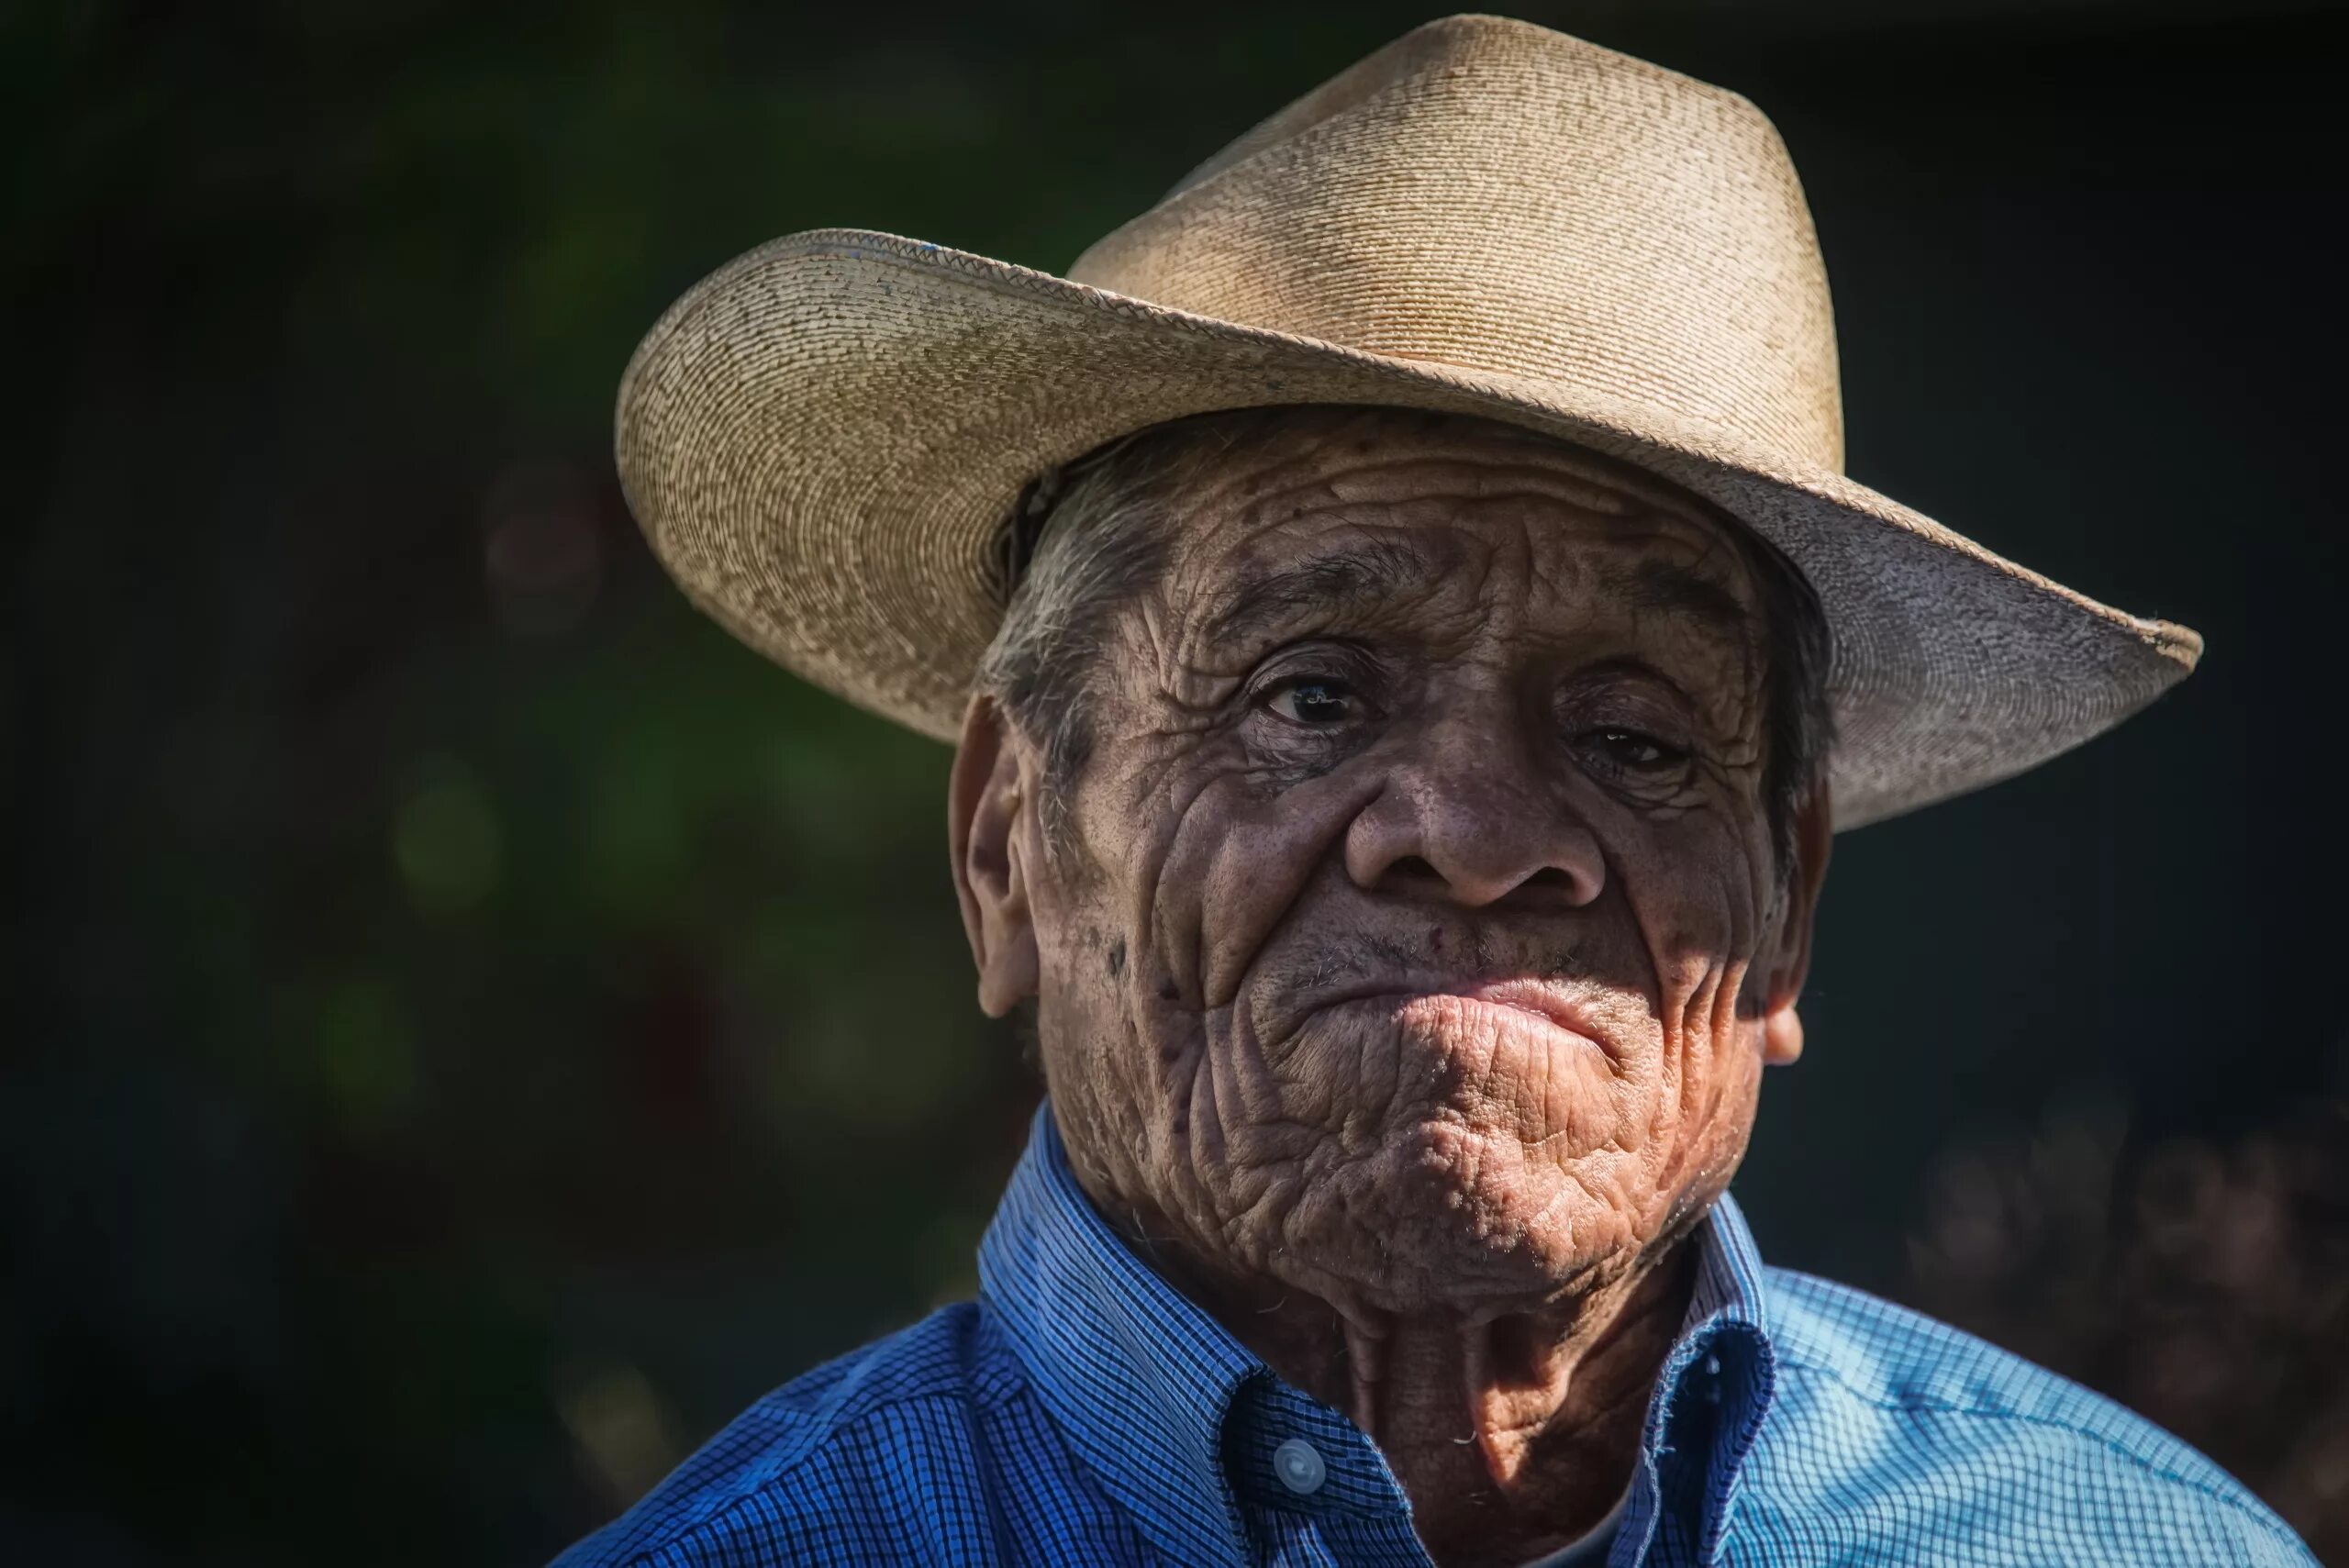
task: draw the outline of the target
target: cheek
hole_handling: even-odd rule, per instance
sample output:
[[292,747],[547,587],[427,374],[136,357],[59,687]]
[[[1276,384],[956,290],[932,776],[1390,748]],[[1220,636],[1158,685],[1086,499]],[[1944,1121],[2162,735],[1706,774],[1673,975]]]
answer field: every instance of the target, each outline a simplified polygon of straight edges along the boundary
[[1654,977],[1653,1035],[1659,1051],[1642,1074],[1642,1109],[1631,1113],[1625,1132],[1639,1139],[1634,1163],[1656,1227],[1666,1223],[1663,1207],[1709,1196],[1722,1188],[1742,1157],[1757,1099],[1762,1066],[1757,1024],[1738,1016],[1742,980],[1766,932],[1771,867],[1766,834],[1758,825],[1709,811],[1662,823],[1645,822],[1612,842],[1610,860],[1631,907]]
[[1740,983],[1767,933],[1770,865],[1767,838],[1759,822],[1716,812],[1698,812],[1663,821],[1635,821],[1610,837],[1610,860],[1648,954],[1656,989],[1653,1004],[1667,1031],[1682,1037],[1714,1035],[1731,1028]]
[[1150,864],[1137,867],[1132,926],[1180,1005],[1197,1013],[1228,1009],[1265,943],[1338,844],[1349,824],[1377,793],[1381,780],[1368,769],[1341,771],[1272,792],[1235,771],[1174,791],[1175,804],[1161,812],[1173,824]]
[[1076,814],[1076,840],[1051,883],[1032,892],[1043,969],[1046,1066],[1063,1115],[1089,1120],[1130,1158],[1167,1159],[1199,1136],[1213,1137],[1211,1095],[1202,1103],[1210,1032],[1250,964],[1377,784],[1331,775],[1274,793],[1208,755],[1134,759],[1097,754]]

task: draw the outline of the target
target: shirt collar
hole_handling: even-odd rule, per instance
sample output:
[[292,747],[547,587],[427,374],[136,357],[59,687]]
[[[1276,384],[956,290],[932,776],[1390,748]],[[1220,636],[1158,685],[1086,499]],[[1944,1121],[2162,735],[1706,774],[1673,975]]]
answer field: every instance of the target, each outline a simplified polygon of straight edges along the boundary
[[1219,1453],[1224,1417],[1239,1386],[1265,1369],[1236,1340],[1146,1265],[1100,1219],[1071,1173],[1048,1102],[1037,1111],[1029,1145],[979,1250],[980,1286],[1042,1403],[1084,1464],[1147,1537],[1173,1561],[1208,1565],[1233,1561],[1238,1520]]
[[1640,1544],[1626,1562],[1643,1562],[1660,1537],[1676,1538],[1670,1560],[1716,1562],[1733,1516],[1742,1468],[1776,1397],[1776,1355],[1769,1329],[1765,1270],[1753,1238],[1739,1206],[1724,1192],[1693,1235],[1699,1261],[1688,1308],[1651,1399],[1631,1506],[1625,1513],[1622,1531]]
[[[1408,1502],[1375,1446],[1346,1417],[1275,1378],[1263,1362],[1133,1252],[1099,1218],[1074,1177],[1047,1103],[1037,1111],[1030,1141],[979,1251],[981,1294],[1021,1362],[1030,1385],[1083,1463],[1145,1536],[1173,1561],[1209,1565],[1246,1561],[1237,1496],[1324,1516],[1341,1533],[1408,1531]],[[1639,1546],[1627,1562],[1642,1562],[1659,1535],[1681,1537],[1683,1555],[1711,1562],[1728,1527],[1740,1468],[1771,1402],[1775,1371],[1765,1315],[1762,1263],[1741,1212],[1724,1195],[1695,1234],[1699,1262],[1690,1305],[1651,1403],[1642,1457],[1620,1530]],[[1328,1465],[1327,1482],[1308,1500],[1285,1495],[1272,1480],[1271,1453],[1291,1436],[1308,1440]]]

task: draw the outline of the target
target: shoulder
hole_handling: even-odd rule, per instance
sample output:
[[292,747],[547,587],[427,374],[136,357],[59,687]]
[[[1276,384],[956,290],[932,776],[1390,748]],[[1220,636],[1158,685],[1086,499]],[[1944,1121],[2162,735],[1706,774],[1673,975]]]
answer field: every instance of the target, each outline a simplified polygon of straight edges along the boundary
[[946,1542],[921,1540],[922,1521],[907,1519],[891,1497],[937,1496],[940,1529],[953,1523],[944,1495],[969,1488],[978,1473],[971,1443],[976,1407],[1009,1396],[1018,1381],[974,1305],[962,1303],[814,1370],[760,1399],[628,1512],[557,1559],[556,1568],[609,1568],[705,1562],[882,1561]]
[[1931,1542],[1952,1562],[2036,1561],[2312,1565],[2313,1560],[2290,1529],[2240,1483],[2191,1447],[2110,1400],[1973,1336],[1861,1292],[1786,1270],[1767,1270],[1777,1395],[1748,1465],[1754,1527],[1792,1545],[1824,1544],[1837,1560]]

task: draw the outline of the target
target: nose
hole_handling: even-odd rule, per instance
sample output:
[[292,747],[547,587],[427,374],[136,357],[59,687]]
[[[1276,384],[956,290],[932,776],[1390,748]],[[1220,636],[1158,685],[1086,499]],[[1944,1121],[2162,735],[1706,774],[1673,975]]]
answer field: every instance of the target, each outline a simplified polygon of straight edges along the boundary
[[1385,788],[1349,826],[1343,851],[1348,875],[1363,889],[1446,899],[1465,907],[1481,907],[1508,901],[1531,906],[1581,907],[1598,900],[1606,884],[1605,862],[1598,842],[1525,745],[1503,725],[1460,722],[1431,733],[1411,758],[1390,773]]

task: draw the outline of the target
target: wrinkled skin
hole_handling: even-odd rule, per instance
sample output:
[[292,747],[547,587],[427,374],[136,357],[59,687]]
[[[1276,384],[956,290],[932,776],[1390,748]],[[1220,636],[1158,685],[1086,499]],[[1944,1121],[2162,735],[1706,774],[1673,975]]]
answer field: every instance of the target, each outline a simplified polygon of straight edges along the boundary
[[1120,613],[1066,834],[1046,842],[1041,753],[983,697],[971,706],[953,778],[953,855],[985,1007],[999,1016],[1032,995],[1052,1101],[1080,1181],[1104,1216],[1287,1379],[1352,1413],[1395,1464],[1430,1551],[1443,1563],[1519,1562],[1594,1525],[1627,1485],[1649,1396],[1688,1297],[1688,1232],[1742,1157],[1765,1065],[1799,1053],[1798,992],[1829,831],[1823,788],[1799,812],[1793,864],[1777,864],[1766,807],[1763,620],[1748,568],[1704,505],[1590,455],[1478,422],[1364,410],[1241,444],[1183,499],[1184,531],[1161,584]]

